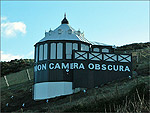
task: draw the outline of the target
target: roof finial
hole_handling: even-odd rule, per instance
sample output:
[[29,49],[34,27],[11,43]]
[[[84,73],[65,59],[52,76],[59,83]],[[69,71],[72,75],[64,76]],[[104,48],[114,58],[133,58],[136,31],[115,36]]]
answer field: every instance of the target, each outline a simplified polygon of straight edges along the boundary
[[64,18],[66,18],[66,13],[65,11]]
[[49,33],[50,32],[52,31],[50,27]]
[[68,20],[66,18],[66,12],[64,15],[64,18],[61,22],[61,24],[69,24]]

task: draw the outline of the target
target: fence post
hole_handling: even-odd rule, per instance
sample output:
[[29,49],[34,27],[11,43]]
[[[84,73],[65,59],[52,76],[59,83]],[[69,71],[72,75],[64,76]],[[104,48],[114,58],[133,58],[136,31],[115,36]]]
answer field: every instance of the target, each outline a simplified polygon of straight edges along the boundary
[[119,97],[118,86],[117,82],[116,84],[116,91],[117,99]]
[[72,102],[72,97],[70,95],[70,102]]
[[7,86],[9,87],[9,84],[7,79],[5,75],[4,78]]
[[27,71],[27,75],[29,80],[31,80],[31,79],[28,69],[25,71]]

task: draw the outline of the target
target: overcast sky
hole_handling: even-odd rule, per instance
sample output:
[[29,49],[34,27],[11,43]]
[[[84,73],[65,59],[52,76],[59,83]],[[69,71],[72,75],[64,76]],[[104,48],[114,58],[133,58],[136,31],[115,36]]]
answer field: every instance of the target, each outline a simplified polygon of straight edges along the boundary
[[95,41],[106,44],[119,46],[127,44],[145,42],[149,42],[149,2],[147,1],[142,2],[142,1],[94,1],[63,1],[64,2],[56,1],[14,1],[1,1],[1,61],[8,61],[13,59],[28,58],[33,58],[34,48],[34,44],[44,37],[45,31],[49,31],[50,27],[53,30],[57,28],[60,24],[66,11],[68,21],[73,28],[77,30],[79,29],[84,32],[86,38],[91,41]]

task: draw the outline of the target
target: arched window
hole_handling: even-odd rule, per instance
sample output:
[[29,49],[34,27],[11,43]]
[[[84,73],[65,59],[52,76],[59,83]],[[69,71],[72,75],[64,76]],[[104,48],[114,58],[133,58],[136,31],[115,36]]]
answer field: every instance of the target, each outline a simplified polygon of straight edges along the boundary
[[99,48],[93,48],[94,53],[95,52],[99,52]]
[[47,48],[48,44],[44,44],[44,60],[48,59],[47,58]]
[[71,59],[72,57],[72,43],[66,43],[66,59]]
[[105,48],[101,50],[103,51],[101,52],[109,53],[109,49]]
[[78,50],[78,44],[77,43],[73,43],[73,50]]
[[39,61],[43,60],[43,45],[40,45],[39,48]]
[[56,43],[51,43],[51,44],[50,48],[51,46],[50,53],[50,59],[56,59]]
[[36,54],[35,57],[37,63],[38,61],[38,46],[36,46]]
[[62,59],[63,57],[63,44],[61,43],[57,43],[57,59]]
[[89,46],[84,44],[81,44],[81,51],[89,51]]

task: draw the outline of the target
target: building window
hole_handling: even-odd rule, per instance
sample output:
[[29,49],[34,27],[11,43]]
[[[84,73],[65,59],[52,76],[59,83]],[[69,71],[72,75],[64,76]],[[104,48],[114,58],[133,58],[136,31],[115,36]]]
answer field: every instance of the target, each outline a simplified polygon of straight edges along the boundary
[[47,58],[47,48],[48,44],[44,44],[44,60],[48,59]]
[[73,50],[78,50],[78,44],[77,43],[73,43]]
[[36,53],[35,58],[36,56],[35,60],[36,58],[36,62],[38,62],[38,46],[36,46]]
[[72,30],[70,28],[68,31],[68,34],[72,34]]
[[89,46],[87,45],[85,45],[85,51],[89,51]]
[[43,60],[43,45],[40,45],[39,48],[39,61]]
[[61,34],[62,33],[62,29],[58,29],[58,34]]
[[66,43],[66,59],[71,59],[72,57],[72,43]]
[[109,49],[105,48],[101,50],[103,51],[101,52],[109,53]]
[[99,52],[99,48],[93,48],[94,53],[95,52]]
[[63,57],[63,44],[61,43],[57,43],[57,59],[62,59]]
[[50,55],[50,59],[56,59],[56,43],[51,43]]
[[89,51],[89,46],[84,44],[81,44],[81,51]]

